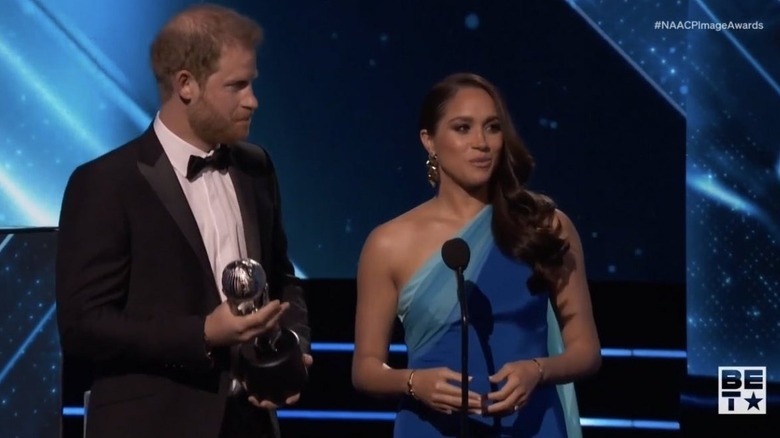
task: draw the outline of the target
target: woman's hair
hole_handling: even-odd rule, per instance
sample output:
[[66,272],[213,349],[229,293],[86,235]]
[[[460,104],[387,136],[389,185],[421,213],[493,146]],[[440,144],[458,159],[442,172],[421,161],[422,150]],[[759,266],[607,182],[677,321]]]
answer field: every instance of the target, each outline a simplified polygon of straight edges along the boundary
[[560,224],[554,225],[555,204],[549,197],[527,190],[525,186],[534,167],[534,160],[513,125],[505,104],[497,88],[485,79],[475,74],[467,73],[458,73],[447,77],[433,87],[423,101],[419,122],[420,129],[434,135],[447,105],[459,90],[466,88],[476,88],[484,90],[492,99],[495,105],[503,136],[503,146],[498,163],[489,181],[489,200],[493,207],[492,229],[497,244],[502,251],[514,258],[525,262],[533,267],[534,274],[529,281],[529,288],[536,293],[556,283],[559,277],[558,270],[563,264],[563,257],[570,247],[560,236]]
[[203,4],[190,7],[173,18],[163,27],[152,43],[150,56],[152,68],[163,100],[167,99],[173,91],[172,78],[177,71],[186,70],[192,73],[196,80],[202,85],[204,80],[216,71],[224,48],[229,47],[240,47],[253,50],[260,44],[263,35],[262,28],[254,21],[230,9],[215,5]]

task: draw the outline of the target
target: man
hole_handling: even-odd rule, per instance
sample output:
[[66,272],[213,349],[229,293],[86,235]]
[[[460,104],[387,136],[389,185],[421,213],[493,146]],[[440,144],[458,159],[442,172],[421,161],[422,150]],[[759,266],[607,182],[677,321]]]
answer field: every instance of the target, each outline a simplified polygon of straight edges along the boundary
[[[263,334],[280,324],[299,333],[304,351],[308,351],[309,333],[305,301],[287,254],[287,243],[281,220],[279,190],[272,163],[262,148],[244,143],[257,102],[251,86],[257,75],[255,53],[262,36],[261,28],[251,20],[223,7],[199,5],[180,13],[164,26],[152,45],[151,59],[163,103],[150,129],[131,142],[75,170],[68,183],[62,204],[57,261],[57,309],[62,348],[66,355],[87,359],[95,368],[88,410],[87,437],[278,437],[274,402],[250,399],[231,376],[231,347]],[[252,315],[233,316],[219,287],[223,268],[232,261],[246,256],[260,262],[267,274],[271,302]],[[298,395],[285,401],[293,404]],[[307,367],[312,357],[305,355]]]

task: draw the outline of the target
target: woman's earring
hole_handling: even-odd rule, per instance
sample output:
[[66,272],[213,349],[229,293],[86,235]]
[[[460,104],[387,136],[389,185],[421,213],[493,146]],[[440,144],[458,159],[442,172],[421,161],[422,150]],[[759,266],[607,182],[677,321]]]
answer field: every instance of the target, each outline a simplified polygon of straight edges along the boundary
[[427,170],[427,178],[432,187],[434,188],[438,185],[439,181],[439,166],[437,154],[429,155],[429,156],[426,162]]

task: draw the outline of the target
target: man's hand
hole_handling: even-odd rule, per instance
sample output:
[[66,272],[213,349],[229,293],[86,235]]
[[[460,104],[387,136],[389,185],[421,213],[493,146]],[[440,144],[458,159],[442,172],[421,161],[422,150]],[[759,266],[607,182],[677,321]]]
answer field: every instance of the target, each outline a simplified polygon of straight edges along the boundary
[[277,325],[281,316],[290,305],[286,303],[282,303],[278,300],[273,300],[251,314],[240,316],[234,315],[231,311],[228,303],[224,302],[215,308],[205,319],[204,333],[209,347],[229,346],[248,341],[269,331]]
[[[249,396],[249,402],[255,406],[259,408],[268,409],[276,409],[280,406],[275,403],[268,400],[264,400],[260,401],[254,396]],[[281,406],[285,406],[292,405],[298,402],[300,398],[300,393],[294,395],[287,398]],[[303,354],[303,358],[304,364],[308,369],[313,363],[313,357],[307,354]]]

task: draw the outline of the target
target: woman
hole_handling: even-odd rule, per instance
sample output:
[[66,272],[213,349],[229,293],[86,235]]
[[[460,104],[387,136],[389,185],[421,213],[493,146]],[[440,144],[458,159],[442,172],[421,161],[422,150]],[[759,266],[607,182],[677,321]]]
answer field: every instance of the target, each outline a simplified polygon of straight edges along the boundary
[[[494,85],[474,74],[454,74],[433,87],[423,102],[420,120],[420,138],[428,154],[428,180],[438,189],[435,197],[375,229],[367,239],[359,263],[357,285],[356,345],[352,373],[356,389],[378,395],[403,395],[394,430],[397,437],[459,436],[460,382],[460,309],[457,301],[455,275],[441,260],[442,243],[454,237],[462,237],[470,246],[471,259],[464,273],[469,314],[469,432],[471,436],[527,437],[572,437],[582,435],[571,382],[596,372],[600,365],[600,347],[591,307],[580,239],[571,221],[549,199],[524,188],[533,167],[533,160],[513,127],[506,107]],[[392,369],[385,365],[391,332],[396,315],[403,323],[408,351],[408,369]]]

